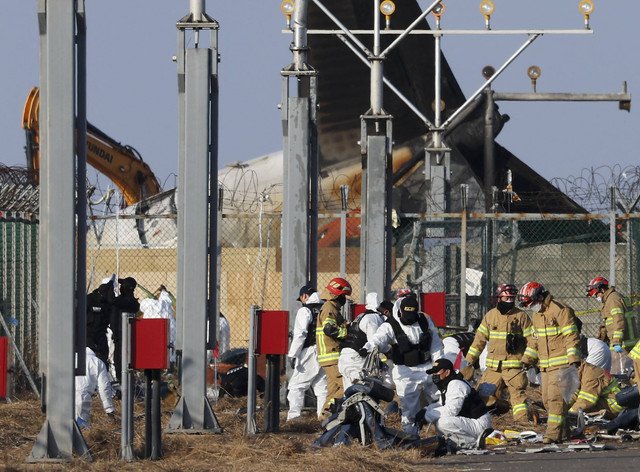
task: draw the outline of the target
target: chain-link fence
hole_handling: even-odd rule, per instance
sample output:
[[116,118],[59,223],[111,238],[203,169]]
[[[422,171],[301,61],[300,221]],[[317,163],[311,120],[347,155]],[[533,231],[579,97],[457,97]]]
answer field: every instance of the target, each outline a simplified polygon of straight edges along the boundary
[[32,382],[37,374],[38,364],[38,308],[37,304],[38,292],[38,225],[30,213],[20,212],[0,212],[0,294],[0,335],[9,337],[14,341],[9,343],[10,349],[9,364],[18,366],[17,387],[26,387],[28,378],[25,371],[30,372]]
[[[520,215],[448,214],[427,218],[423,215],[399,215],[394,219],[391,290],[406,286],[420,292],[445,292],[447,325],[464,326],[473,318],[481,317],[494,302],[495,286],[508,282],[520,286],[529,281],[541,282],[555,297],[571,305],[584,321],[584,334],[595,335],[600,322],[599,303],[586,297],[585,285],[595,276],[611,277],[611,268],[615,267],[615,285],[634,302],[634,311],[638,313],[639,283],[640,216],[618,216],[611,231],[610,215]],[[140,299],[153,295],[161,285],[176,295],[177,225],[175,203],[166,197],[143,207],[128,209],[116,215],[89,218],[87,237],[87,292],[95,289],[104,278],[133,276],[139,282],[135,295]],[[281,309],[282,259],[280,212],[259,212],[253,213],[224,213],[219,220],[220,268],[220,308],[231,324],[231,347],[244,347],[248,344],[250,307],[257,304],[265,309]],[[6,215],[0,222],[2,261],[0,269],[3,320],[17,320],[8,327],[33,374],[37,375],[37,222]],[[354,289],[353,300],[360,300],[360,217],[350,213],[346,219],[345,249],[341,248],[340,214],[320,215],[317,278],[319,289],[339,273],[342,265]]]
[[[598,302],[586,297],[586,286],[593,277],[602,276],[613,280],[619,291],[630,297],[637,314],[639,301],[638,270],[640,241],[637,217],[618,217],[614,222],[614,231],[610,230],[610,215],[471,215],[466,219],[458,215],[449,215],[433,221],[407,214],[404,248],[401,237],[396,239],[396,253],[406,260],[395,264],[404,265],[406,285],[421,292],[445,291],[447,302],[447,323],[454,325],[465,325],[473,318],[480,318],[494,302],[495,288],[502,283],[513,283],[520,286],[530,281],[540,282],[554,297],[571,305],[584,322],[583,333],[589,336],[595,336],[601,319]],[[460,290],[462,279],[466,290]],[[465,309],[460,309],[460,303],[464,303]],[[412,235],[409,243],[407,234]]]

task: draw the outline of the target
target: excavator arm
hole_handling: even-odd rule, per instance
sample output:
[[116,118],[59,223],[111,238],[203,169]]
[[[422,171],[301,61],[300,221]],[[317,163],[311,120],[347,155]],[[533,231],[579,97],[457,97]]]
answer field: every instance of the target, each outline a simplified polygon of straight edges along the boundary
[[[150,168],[142,159],[138,152],[134,148],[119,143],[91,124],[87,122],[87,163],[110,179],[121,191],[127,204],[130,205],[156,194],[162,191],[160,185]],[[39,142],[39,88],[33,87],[28,95],[23,112],[22,125],[25,130],[27,144],[26,148],[27,164],[30,176],[34,183],[38,183],[38,177],[40,165]]]

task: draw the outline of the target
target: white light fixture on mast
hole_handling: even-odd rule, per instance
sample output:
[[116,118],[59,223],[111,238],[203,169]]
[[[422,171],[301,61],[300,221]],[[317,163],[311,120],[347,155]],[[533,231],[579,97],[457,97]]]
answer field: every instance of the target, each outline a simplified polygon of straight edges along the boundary
[[592,1],[590,0],[582,0],[579,5],[580,12],[584,15],[585,23],[585,29],[589,29],[589,19],[594,9],[594,5]]
[[531,80],[533,93],[536,93],[536,82],[538,78],[539,78],[541,74],[541,68],[535,65],[531,65],[527,70],[527,74],[528,76]]
[[284,0],[281,4],[281,9],[282,13],[286,15],[287,21],[287,28],[291,30],[291,17],[295,10],[295,4],[293,0]]
[[380,9],[381,13],[385,16],[386,26],[388,30],[390,26],[390,19],[391,15],[395,12],[396,7],[393,1],[389,0],[383,0],[380,5]]
[[490,31],[490,18],[493,13],[495,9],[494,3],[490,0],[485,0],[480,3],[479,9],[485,18],[485,28]]
[[436,18],[438,21],[440,18],[440,16],[444,13],[445,9],[445,7],[443,3],[441,2],[433,8],[431,12]]

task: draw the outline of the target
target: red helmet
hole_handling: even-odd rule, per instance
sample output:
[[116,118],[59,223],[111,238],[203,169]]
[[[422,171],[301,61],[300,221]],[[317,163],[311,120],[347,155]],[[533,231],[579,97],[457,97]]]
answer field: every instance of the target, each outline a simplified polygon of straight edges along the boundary
[[352,288],[348,281],[343,278],[337,277],[332,279],[329,283],[326,288],[332,293],[337,296],[343,295],[350,295],[352,292]]
[[530,306],[538,297],[541,293],[545,292],[545,288],[540,284],[536,282],[529,282],[522,286],[519,292],[518,297],[521,302],[521,306],[526,307]]
[[609,284],[608,280],[603,277],[594,277],[587,286],[587,297],[593,297],[598,293],[601,288],[608,289]]
[[518,293],[517,287],[515,285],[511,284],[501,284],[497,289],[497,296],[498,298],[502,296],[511,296],[515,297]]
[[401,298],[406,296],[412,294],[412,291],[408,288],[401,288],[403,289],[399,289],[397,293],[397,298]]

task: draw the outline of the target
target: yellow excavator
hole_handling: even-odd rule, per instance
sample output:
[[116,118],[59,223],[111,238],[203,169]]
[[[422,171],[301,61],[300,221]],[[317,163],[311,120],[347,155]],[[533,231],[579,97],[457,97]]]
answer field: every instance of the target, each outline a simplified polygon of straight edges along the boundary
[[[128,206],[161,192],[160,184],[148,165],[134,148],[119,143],[94,126],[87,122],[87,163],[110,179],[120,189]],[[38,184],[40,163],[39,144],[39,87],[32,87],[25,103],[22,119],[22,125],[26,132],[27,140],[26,152],[29,174],[34,184]]]

